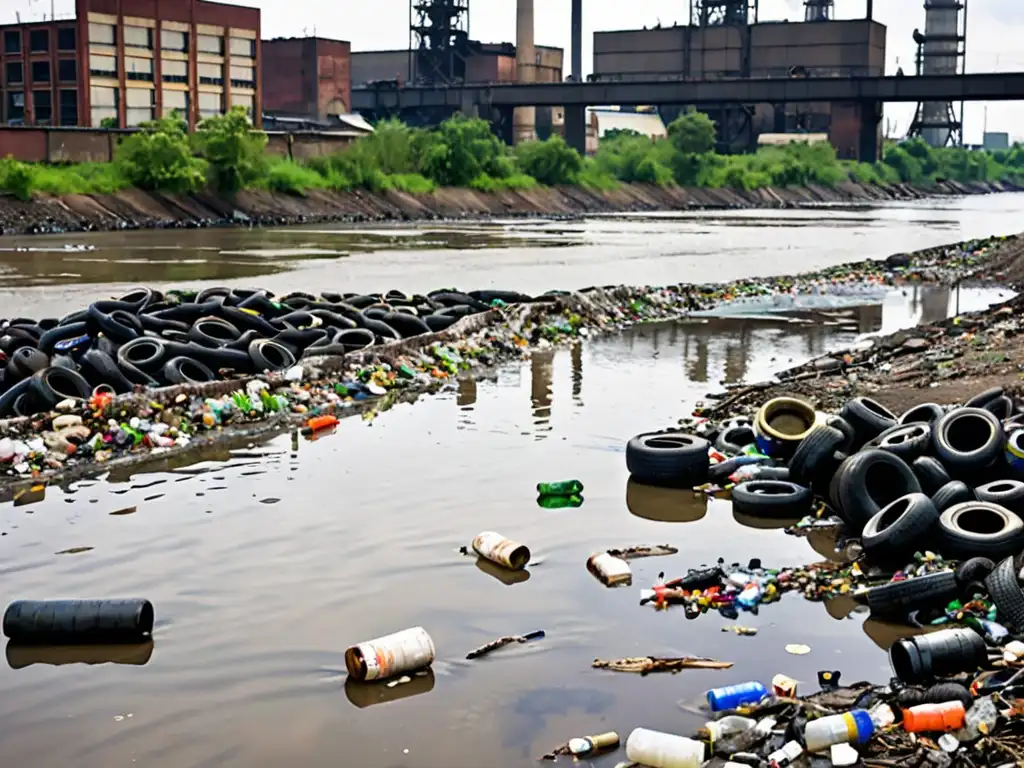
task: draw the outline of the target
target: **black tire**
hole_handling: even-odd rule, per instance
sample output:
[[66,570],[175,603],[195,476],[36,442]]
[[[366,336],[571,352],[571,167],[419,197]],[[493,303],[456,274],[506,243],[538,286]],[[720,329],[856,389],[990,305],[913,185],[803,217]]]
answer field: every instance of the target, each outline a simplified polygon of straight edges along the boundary
[[104,384],[110,385],[116,393],[121,394],[133,391],[134,387],[133,383],[128,379],[112,357],[99,349],[89,349],[81,356],[81,371],[91,386],[95,387]]
[[861,538],[864,549],[869,556],[884,559],[896,558],[923,549],[932,538],[939,514],[930,498],[922,493],[912,493],[895,500],[870,519],[864,528]]
[[374,319],[368,316],[364,315],[364,319],[365,327],[374,332],[379,343],[394,340],[401,340],[401,335],[389,325],[380,320]]
[[88,333],[89,325],[86,321],[80,321],[58,326],[45,332],[39,339],[38,348],[45,353],[50,354],[52,353],[57,343],[64,340],[78,338]]
[[1014,404],[1012,399],[1004,395],[991,400],[981,407],[991,412],[1001,421],[1010,418],[1014,412]]
[[212,348],[226,346],[237,340],[241,336],[241,332],[231,323],[218,317],[206,317],[198,320],[188,330],[187,334],[189,339],[200,345]]
[[723,453],[736,455],[742,453],[744,447],[755,442],[755,436],[752,428],[748,425],[736,425],[721,429],[715,441],[715,445],[716,449]]
[[88,309],[88,322],[93,336],[100,332],[118,343],[125,343],[140,336],[142,332],[141,324],[134,315],[129,314],[119,302],[111,301],[102,301],[92,303]]
[[707,482],[709,463],[708,451],[709,445],[705,439],[679,432],[667,431],[641,434],[629,440],[626,447],[626,462],[629,473],[638,482],[650,485],[669,487],[693,487]]
[[19,399],[30,392],[31,379],[25,379],[18,382],[1,393],[0,394],[0,418],[6,418],[16,413],[16,405]]
[[903,496],[921,491],[920,485],[912,470],[902,459],[886,451],[872,449],[857,453],[846,459],[837,471],[836,502],[842,517],[857,532],[885,506]]
[[311,315],[321,320],[324,327],[331,328],[338,330],[346,330],[356,328],[356,323],[347,317],[338,313],[324,309],[317,309],[309,311]]
[[995,564],[991,559],[983,557],[973,557],[963,562],[957,567],[955,572],[958,583],[964,587],[976,582],[984,582],[995,568]]
[[47,354],[31,347],[21,347],[11,355],[4,370],[4,382],[9,385],[21,379],[28,378],[38,371],[46,367],[50,363]]
[[504,302],[507,304],[528,303],[533,301],[532,297],[525,294],[513,291],[495,290],[481,290],[477,291],[470,291],[469,295],[478,300],[489,305],[496,299]]
[[913,407],[900,416],[898,423],[902,425],[904,424],[923,423],[932,424],[944,415],[945,409],[940,405],[933,403],[925,403]]
[[388,312],[383,316],[382,321],[392,327],[400,334],[402,338],[410,338],[431,332],[430,328],[425,321],[416,316],[400,312]]
[[1003,396],[1004,392],[1004,387],[995,387],[984,391],[972,397],[966,402],[964,407],[971,408],[981,408],[987,403],[999,397]]
[[930,446],[931,440],[931,426],[923,423],[914,423],[906,425],[897,425],[889,429],[869,444],[898,456],[909,464],[926,452]]
[[1013,557],[1007,557],[998,564],[985,580],[985,585],[992,601],[996,605],[998,621],[1016,631],[1024,631],[1024,593],[1018,580],[1018,570]]
[[217,376],[211,369],[202,363],[189,357],[180,356],[167,360],[162,369],[162,375],[165,382],[170,385],[198,383],[203,383],[216,380]]
[[295,365],[296,361],[295,357],[287,347],[267,339],[256,339],[249,345],[248,354],[257,372],[268,371],[278,371],[287,369]]
[[998,504],[1020,516],[1024,511],[1024,482],[1017,480],[998,480],[974,487],[974,495],[978,501],[988,502]]
[[[126,364],[146,373],[158,370],[167,355],[166,344],[162,339],[150,337],[139,337],[118,348],[117,355],[118,364],[124,369]],[[128,378],[132,378],[131,374],[127,372]]]
[[486,304],[477,300],[466,294],[452,291],[441,291],[428,294],[430,299],[447,307],[465,305],[471,308],[475,312],[487,311],[490,307]]
[[825,421],[825,425],[836,429],[844,435],[844,441],[837,450],[847,454],[853,452],[853,446],[856,434],[852,426],[844,419],[840,416],[833,415],[827,417]]
[[737,484],[732,490],[733,511],[757,517],[802,518],[810,512],[813,497],[810,489],[792,482],[777,480],[754,480]]
[[347,352],[355,352],[373,346],[376,342],[376,338],[373,332],[368,329],[362,328],[356,328],[340,332],[335,338],[334,343],[343,344]]
[[996,558],[1019,552],[1024,543],[1024,522],[1017,515],[998,505],[979,501],[970,501],[950,507],[939,516],[939,534],[943,554],[949,557],[966,558],[981,556]]
[[834,454],[846,441],[846,437],[840,430],[830,426],[818,425],[801,441],[788,465],[793,482],[809,485],[814,481],[824,482],[822,472]]
[[947,413],[933,427],[933,451],[952,476],[970,482],[1001,458],[1005,441],[1005,436],[1000,421],[989,411],[979,408],[964,408]]
[[132,312],[135,314],[143,313],[150,304],[163,300],[163,296],[160,292],[156,292],[147,287],[139,287],[133,289],[128,293],[122,296],[118,301],[127,304],[132,305]]
[[873,615],[900,617],[904,618],[910,609],[920,609],[932,606],[944,606],[958,595],[959,588],[953,571],[942,571],[873,587],[867,590],[865,599]]
[[232,289],[225,287],[219,286],[205,289],[199,292],[195,299],[195,302],[201,304],[212,299],[220,298],[222,299],[231,295]]
[[431,314],[424,317],[424,321],[433,332],[439,332],[445,330],[458,321],[458,318],[450,316],[435,314]]
[[974,492],[963,482],[954,480],[947,483],[932,495],[932,500],[940,514],[955,505],[975,500]]
[[912,462],[911,466],[921,485],[923,492],[932,497],[938,490],[951,481],[951,479],[942,464],[936,459],[930,456],[920,456]]
[[858,448],[897,423],[897,416],[875,400],[864,397],[857,397],[848,401],[844,406],[841,412],[841,417],[849,423],[853,429],[855,434],[854,446]]
[[53,408],[56,404],[66,399],[86,400],[90,397],[92,388],[80,373],[61,367],[49,367],[41,370],[33,375],[30,391],[35,402],[40,408],[45,409]]
[[287,348],[297,360],[305,349],[317,343],[322,343],[329,340],[329,334],[326,329],[317,327],[300,330],[291,328],[281,331],[271,339],[276,343]]

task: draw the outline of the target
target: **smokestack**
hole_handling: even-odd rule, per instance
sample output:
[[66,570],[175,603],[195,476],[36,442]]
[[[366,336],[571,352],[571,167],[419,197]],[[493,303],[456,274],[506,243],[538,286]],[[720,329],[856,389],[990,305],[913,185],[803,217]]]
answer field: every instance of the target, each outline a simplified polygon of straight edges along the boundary
[[572,0],[571,9],[571,73],[572,77],[575,82],[582,82],[582,26],[583,22],[582,17],[582,0]]
[[[517,0],[516,58],[518,83],[534,83],[536,78],[536,56],[534,40],[534,0]],[[513,119],[515,144],[535,139],[536,110],[534,106],[516,108]]]
[[872,20],[873,16],[873,0],[867,0],[866,17],[868,20]]

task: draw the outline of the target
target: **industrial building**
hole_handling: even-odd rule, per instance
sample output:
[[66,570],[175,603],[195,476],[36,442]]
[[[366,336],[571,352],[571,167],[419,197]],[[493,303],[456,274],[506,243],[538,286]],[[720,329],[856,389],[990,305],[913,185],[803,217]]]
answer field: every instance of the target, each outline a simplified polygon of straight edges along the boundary
[[[678,26],[665,28],[594,33],[594,80],[640,80],[673,79],[713,80],[757,78],[881,76],[885,73],[886,27],[871,19],[841,21],[767,22],[744,25]],[[856,157],[862,118],[856,105],[836,104],[810,104],[766,105],[751,105],[745,110],[708,110],[719,125],[721,144],[737,149],[752,145],[759,133],[792,131],[827,132],[842,157]],[[678,105],[677,110],[662,109],[667,122],[685,105]]]
[[258,124],[260,119],[260,9],[196,0],[76,0],[75,19],[1,25],[0,72],[0,120],[7,125],[108,126],[127,128],[176,111],[186,117],[191,128],[201,120],[241,104]]
[[313,118],[325,122],[349,113],[351,104],[350,42],[309,37],[266,40],[262,42],[262,60],[264,67],[262,108],[265,113],[274,115]]

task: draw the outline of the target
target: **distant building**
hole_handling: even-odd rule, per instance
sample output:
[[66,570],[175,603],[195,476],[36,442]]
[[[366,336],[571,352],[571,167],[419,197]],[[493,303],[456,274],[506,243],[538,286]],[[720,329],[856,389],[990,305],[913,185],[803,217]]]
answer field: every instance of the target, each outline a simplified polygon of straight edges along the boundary
[[[414,58],[407,49],[378,51],[356,51],[351,54],[351,81],[354,86],[362,86],[374,82],[396,80],[403,82],[416,82],[416,72],[409,72],[413,65]],[[515,82],[517,76],[515,46],[511,43],[484,43],[477,41],[468,41],[469,52],[466,62],[466,82],[474,83],[503,82]],[[564,53],[562,48],[546,46],[536,46],[536,82],[559,82],[563,79]]]
[[260,82],[260,9],[198,0],[76,0],[75,19],[0,26],[0,122],[10,125],[114,126],[124,128],[179,111],[193,127],[201,120],[241,104],[259,124]]
[[1010,145],[1009,134],[1005,132],[985,132],[983,138],[983,149],[991,151],[1004,149],[1008,149]]
[[324,121],[350,112],[351,100],[351,63],[350,42],[311,37],[299,38],[263,40],[262,51],[264,65],[263,110],[269,115],[304,117]]

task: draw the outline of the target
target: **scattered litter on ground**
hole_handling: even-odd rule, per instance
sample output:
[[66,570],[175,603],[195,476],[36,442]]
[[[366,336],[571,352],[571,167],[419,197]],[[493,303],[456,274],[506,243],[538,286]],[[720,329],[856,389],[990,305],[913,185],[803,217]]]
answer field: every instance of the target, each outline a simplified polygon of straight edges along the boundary
[[542,630],[537,630],[523,635],[507,636],[498,639],[479,647],[467,654],[466,659],[470,660],[482,657],[508,645],[516,643],[522,644],[531,640],[544,638],[546,633]]
[[703,657],[680,657],[670,658],[648,657],[628,657],[623,659],[613,660],[607,660],[595,659],[592,664],[594,668],[625,672],[638,673],[645,676],[653,672],[670,672],[674,674],[684,669],[727,669],[733,667],[733,662],[725,662]]

